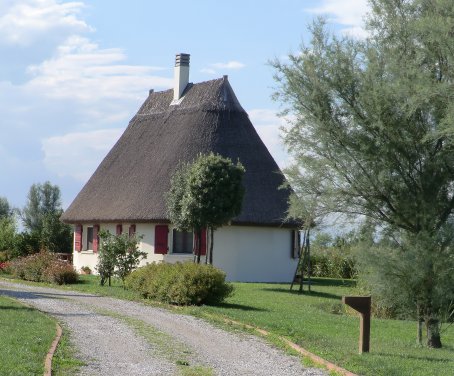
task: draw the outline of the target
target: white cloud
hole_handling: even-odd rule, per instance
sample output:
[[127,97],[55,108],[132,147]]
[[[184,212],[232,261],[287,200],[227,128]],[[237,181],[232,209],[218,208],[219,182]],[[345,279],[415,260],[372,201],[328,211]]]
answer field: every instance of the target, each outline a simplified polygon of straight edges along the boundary
[[203,68],[199,71],[202,73],[206,73],[212,75],[216,74],[217,72],[216,70],[208,68]]
[[220,62],[211,64],[207,67],[201,69],[200,72],[210,74],[217,74],[219,70],[236,70],[244,68],[246,65],[240,62],[234,60],[224,63]]
[[84,32],[93,30],[86,22],[77,17],[84,5],[82,2],[73,2],[59,3],[54,0],[33,0],[11,1],[5,0],[0,7],[0,43],[27,46],[31,44],[36,40],[42,37],[43,34],[51,35]]
[[121,135],[124,129],[106,129],[87,132],[70,133],[62,136],[55,136],[42,140],[42,149],[44,153],[44,166],[60,177],[68,176],[84,183],[91,176],[99,164]]
[[242,63],[237,61],[230,61],[226,63],[215,63],[211,65],[213,68],[218,69],[227,69],[229,70],[240,69],[245,67],[245,64]]
[[368,1],[366,0],[351,0],[347,1],[329,0],[322,0],[320,6],[307,10],[316,14],[321,14],[330,15],[331,17],[328,21],[345,26],[342,30],[343,33],[359,38],[363,38],[367,36],[367,32],[363,29],[363,18],[369,10]]
[[282,168],[286,167],[289,163],[289,156],[286,152],[282,141],[280,128],[287,126],[287,120],[278,116],[276,111],[268,109],[253,109],[248,111],[249,116],[251,121],[260,137],[267,147],[279,166]]
[[167,88],[173,86],[173,79],[157,76],[151,73],[164,69],[157,67],[120,64],[127,58],[123,51],[117,48],[103,49],[86,38],[78,36],[70,36],[58,49],[55,56],[38,65],[30,66],[28,71],[33,77],[26,85],[29,90],[54,98],[71,98],[89,102],[105,98],[117,98],[128,99],[143,98],[145,93],[151,88]]

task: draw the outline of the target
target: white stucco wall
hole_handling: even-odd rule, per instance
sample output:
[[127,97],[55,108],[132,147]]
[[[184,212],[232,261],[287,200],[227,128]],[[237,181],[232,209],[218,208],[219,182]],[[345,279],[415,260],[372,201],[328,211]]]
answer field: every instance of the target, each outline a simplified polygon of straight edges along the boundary
[[[154,254],[154,232],[155,224],[140,224],[136,224],[136,235],[143,235],[143,238],[140,244],[139,248],[143,251],[147,253],[147,257],[141,261],[140,266],[142,266],[152,262],[162,262],[164,258],[164,255]],[[89,266],[92,272],[96,273],[96,267],[98,260],[97,253],[87,248],[87,228],[93,226],[93,224],[83,224],[82,243],[82,252],[73,251],[73,264],[77,271],[80,271],[81,267],[85,266]],[[110,223],[104,224],[100,223],[100,229],[107,230],[112,234],[116,234],[116,223]],[[123,229],[123,233],[128,233],[129,229],[130,223],[122,223]],[[75,249],[75,244],[73,244],[73,249]]]
[[231,281],[254,282],[290,282],[293,277],[298,260],[291,258],[291,237],[289,229],[280,228],[237,226],[226,226],[219,229],[214,232],[214,241],[213,262],[214,266],[219,267],[227,273],[227,279]]
[[[288,282],[292,279],[296,266],[297,260],[291,258],[291,238],[289,229],[262,227],[240,226],[226,226],[214,232],[214,245],[213,258],[215,266],[225,271],[229,281],[255,282]],[[169,250],[168,255],[154,254],[154,244],[155,224],[145,223],[137,223],[136,228],[136,234],[144,236],[140,245],[140,249],[147,253],[147,258],[141,261],[141,266],[153,262],[167,262],[188,261],[193,260],[193,256],[185,254],[172,254],[172,229],[170,228],[168,240]],[[87,228],[93,224],[83,224],[83,252],[74,252],[74,267],[79,271],[82,266],[89,266],[94,273],[97,262],[97,253],[86,249],[86,240]],[[112,233],[116,234],[116,224],[101,224],[99,228],[108,230]],[[123,232],[128,232],[130,223],[123,223]]]

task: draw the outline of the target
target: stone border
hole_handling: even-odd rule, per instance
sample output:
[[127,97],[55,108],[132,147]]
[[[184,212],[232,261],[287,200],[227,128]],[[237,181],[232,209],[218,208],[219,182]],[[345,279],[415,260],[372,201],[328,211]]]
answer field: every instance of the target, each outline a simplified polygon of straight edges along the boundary
[[[315,363],[323,366],[329,370],[334,371],[344,376],[359,376],[353,373],[330,362],[310,352],[296,344],[284,337],[278,335],[278,338],[284,342],[288,346],[299,353],[306,357],[310,359]],[[248,329],[251,329],[257,332],[266,337],[271,333],[268,332],[260,328],[229,319],[223,318],[224,322],[237,325],[242,326]]]
[[56,324],[56,331],[57,331],[56,335],[46,356],[44,364],[45,368],[44,372],[44,376],[51,376],[52,374],[52,359],[57,347],[62,335],[62,329],[58,322]]

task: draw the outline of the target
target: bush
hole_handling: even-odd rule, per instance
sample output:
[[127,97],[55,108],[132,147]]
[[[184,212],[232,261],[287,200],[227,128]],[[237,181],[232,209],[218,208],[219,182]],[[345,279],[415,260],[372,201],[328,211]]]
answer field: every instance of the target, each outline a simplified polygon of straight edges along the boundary
[[82,265],[81,270],[84,274],[88,275],[92,274],[92,271],[90,267],[88,266],[83,266]]
[[61,284],[66,283],[73,283],[77,281],[78,276],[73,267],[69,264],[63,261],[57,259],[56,255],[46,252],[41,252],[29,256],[14,260],[11,264],[12,273],[15,277],[26,280],[38,282],[44,281]]
[[9,262],[3,261],[4,262],[0,262],[0,274],[10,274],[11,272],[11,264]]
[[315,277],[323,277],[340,278],[349,279],[356,278],[357,274],[356,262],[352,256],[348,254],[343,254],[334,250],[333,251],[324,253],[318,253],[311,255],[311,274]]
[[6,251],[0,251],[0,263],[8,261],[9,257],[8,256],[8,252]]
[[20,258],[12,262],[13,275],[18,278],[26,280],[39,282],[43,280],[42,275],[44,271],[52,262],[57,260],[55,255],[51,254],[47,252],[41,252],[26,257]]
[[57,285],[76,283],[78,280],[78,273],[74,270],[73,266],[64,261],[58,260],[52,262],[44,271],[42,277],[44,281],[59,284]]
[[166,263],[157,264],[153,263],[138,269],[130,274],[126,279],[125,283],[126,287],[137,291],[144,297],[171,304],[184,305],[216,304],[221,302],[233,292],[233,286],[225,282],[225,273],[211,265],[197,264],[190,262],[172,264]]

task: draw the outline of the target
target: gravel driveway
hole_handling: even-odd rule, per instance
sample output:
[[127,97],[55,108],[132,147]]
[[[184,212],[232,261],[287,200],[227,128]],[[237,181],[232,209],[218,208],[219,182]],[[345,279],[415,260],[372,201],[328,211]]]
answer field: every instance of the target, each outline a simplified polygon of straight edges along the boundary
[[78,357],[87,364],[81,368],[80,375],[122,376],[127,375],[179,375],[181,366],[187,364],[213,370],[213,374],[225,376],[253,375],[326,376],[326,372],[320,369],[304,368],[297,357],[289,356],[269,345],[260,338],[242,333],[233,333],[222,330],[200,319],[149,306],[139,303],[75,292],[68,292],[55,289],[30,286],[0,281],[0,294],[16,298],[57,318],[70,332],[71,340],[79,352]]

